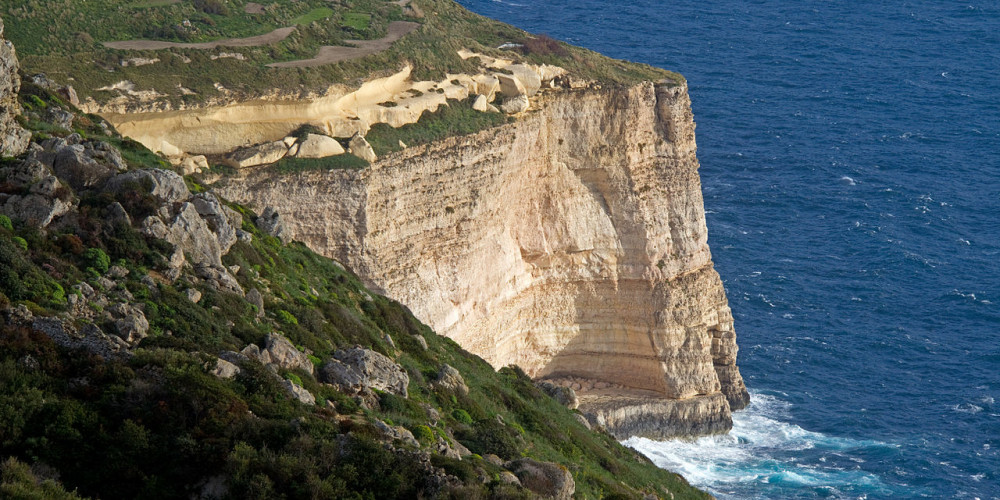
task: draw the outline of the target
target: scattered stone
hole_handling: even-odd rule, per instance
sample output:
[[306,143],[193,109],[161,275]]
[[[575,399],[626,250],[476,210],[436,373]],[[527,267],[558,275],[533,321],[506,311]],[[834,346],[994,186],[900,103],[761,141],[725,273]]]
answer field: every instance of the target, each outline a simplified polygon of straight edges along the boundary
[[299,146],[296,156],[300,158],[323,158],[331,156],[343,154],[345,151],[341,144],[335,139],[326,135],[308,134]]
[[79,107],[80,105],[80,101],[76,91],[73,86],[68,85],[63,87],[58,91],[61,96],[67,100],[68,100],[71,105]]
[[259,318],[264,316],[265,312],[263,298],[260,292],[256,288],[252,288],[247,292],[245,297],[248,302],[253,305],[257,308],[256,316]]
[[182,177],[176,173],[168,170],[156,169],[144,169],[131,171],[116,176],[107,183],[105,190],[117,195],[133,191],[138,188],[149,188],[149,193],[168,203],[173,203],[187,200],[191,195]]
[[474,101],[472,108],[477,111],[484,112],[489,111],[490,104],[485,95],[478,95]]
[[304,404],[315,405],[315,397],[306,389],[290,380],[284,379],[282,385],[289,394],[291,396]]
[[399,440],[411,446],[419,448],[419,443],[408,429],[400,426],[390,426],[384,422],[378,419],[374,419],[373,425],[378,429],[385,438],[389,441]]
[[184,291],[190,301],[194,303],[198,303],[202,297],[202,293],[198,290],[193,288],[189,288]]
[[215,376],[219,378],[226,379],[233,378],[241,372],[240,368],[235,364],[229,361],[219,358],[216,363],[216,365],[211,372]]
[[398,140],[398,144],[400,148],[405,149],[408,147],[406,143],[405,144],[402,140]]
[[300,145],[296,143],[291,145],[286,156],[293,157],[297,156],[297,155],[299,151]]
[[58,127],[68,131],[73,129],[73,120],[76,116],[74,114],[59,107],[53,107],[48,110],[47,117],[52,124]]
[[265,143],[240,149],[231,153],[225,157],[224,162],[227,165],[236,168],[245,168],[273,163],[283,158],[288,153],[288,148],[283,141],[273,141],[275,142]]
[[462,395],[468,395],[469,389],[465,382],[460,372],[456,369],[448,364],[444,364],[439,371],[437,380],[433,384],[451,392]]
[[543,381],[536,382],[537,387],[561,404],[571,410],[576,410],[579,406],[579,400],[576,393],[572,388],[560,386],[548,381]]
[[499,81],[500,90],[506,97],[511,98],[524,95],[527,93],[525,87],[519,79],[512,75],[498,73],[497,77]]
[[181,172],[181,175],[189,175],[207,170],[210,168],[207,159],[204,155],[196,155],[194,156],[188,156],[184,158],[178,166]]
[[137,343],[147,336],[149,324],[143,312],[138,306],[130,304],[117,304],[108,309],[117,318],[114,323],[120,337],[128,342],[133,344]]
[[413,337],[421,347],[424,351],[428,350],[428,345],[426,340],[422,335],[416,334]]
[[106,275],[112,279],[118,279],[126,277],[130,273],[128,269],[122,266],[116,264],[116,265],[111,266]]
[[524,95],[514,97],[505,99],[500,108],[504,113],[511,114],[517,114],[526,111],[530,105],[528,98]]
[[574,417],[585,427],[589,430],[592,430],[592,426],[590,422],[583,415],[578,413],[574,413]]
[[224,351],[219,354],[219,358],[233,364],[238,365],[248,361],[249,357],[243,354],[233,351]]
[[132,222],[131,217],[120,203],[116,201],[110,204],[106,209],[106,219],[113,224],[121,224],[131,226]]
[[575,483],[570,472],[563,466],[549,462],[541,462],[526,458],[523,458],[506,463],[506,468],[513,472],[524,487],[539,495],[556,500],[570,500],[575,490]]
[[335,351],[332,359],[325,363],[321,369],[320,374],[323,381],[340,387],[346,392],[358,393],[365,389],[377,389],[408,397],[408,391],[409,377],[403,368],[387,357],[377,352],[359,347],[355,347],[348,349]]
[[499,473],[499,482],[506,484],[513,484],[521,487],[521,483],[517,476],[512,473],[512,472],[504,470]]
[[[505,69],[513,73],[512,77],[518,81],[523,89],[523,93],[529,97],[533,96],[538,92],[541,87],[542,83],[541,77],[537,71],[526,65],[520,64],[513,64],[506,67]],[[513,96],[513,94],[507,94],[505,95]]]
[[355,134],[351,139],[349,143],[349,152],[371,163],[377,161],[377,157],[372,147],[363,136],[359,134]]
[[289,341],[283,336],[277,333],[267,334],[265,351],[269,354],[272,363],[284,369],[301,369],[310,374],[314,373],[314,366],[305,353],[301,352]]

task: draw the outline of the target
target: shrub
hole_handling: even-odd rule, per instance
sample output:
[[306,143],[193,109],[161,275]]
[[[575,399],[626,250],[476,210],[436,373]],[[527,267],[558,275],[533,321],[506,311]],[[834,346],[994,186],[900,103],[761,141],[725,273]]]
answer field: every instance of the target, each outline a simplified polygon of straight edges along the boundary
[[83,258],[87,266],[92,268],[102,274],[107,272],[110,266],[110,258],[104,251],[99,248],[88,248],[83,254]]
[[1,227],[9,231],[13,231],[13,225],[11,219],[6,215],[0,214],[0,227]]
[[452,411],[452,417],[457,421],[464,424],[469,425],[473,424],[473,419],[467,411],[463,409],[456,409]]
[[303,384],[301,377],[293,373],[286,373],[286,378],[291,381],[297,385],[302,386]]
[[277,313],[278,319],[283,323],[290,325],[298,325],[298,321],[294,315],[289,312],[285,310],[278,310]]
[[533,54],[536,55],[552,55],[562,57],[568,56],[568,51],[556,40],[546,35],[542,34],[532,38],[525,38],[521,43],[521,51],[527,55]]
[[415,438],[420,442],[424,444],[429,444],[434,442],[434,434],[432,430],[426,425],[419,425],[414,427],[412,431]]
[[23,238],[16,236],[12,238],[15,243],[21,248],[26,251],[27,251],[28,247],[28,245],[27,241]]

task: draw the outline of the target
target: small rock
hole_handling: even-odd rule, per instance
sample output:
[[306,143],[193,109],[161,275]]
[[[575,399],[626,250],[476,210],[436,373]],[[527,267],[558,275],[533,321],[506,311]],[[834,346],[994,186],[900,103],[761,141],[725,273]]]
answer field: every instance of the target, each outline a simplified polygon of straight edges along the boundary
[[429,348],[426,340],[422,335],[416,334],[412,336],[422,348],[425,352]]
[[241,372],[240,368],[236,365],[229,361],[219,358],[217,361],[216,365],[211,372],[215,377],[226,379],[233,378]]
[[286,156],[288,148],[283,141],[276,141],[268,143],[260,144],[240,149],[231,153],[225,157],[224,162],[225,164],[234,168],[244,168],[268,164],[276,162]]
[[364,137],[359,134],[355,134],[351,139],[349,143],[349,147],[350,153],[371,163],[377,161],[377,157],[373,149]]
[[524,95],[514,97],[505,99],[500,108],[504,112],[508,114],[517,114],[526,111],[529,107],[529,99]]
[[513,75],[499,73],[496,75],[499,81],[500,90],[504,95],[509,98],[526,95],[526,89],[520,80]]
[[570,472],[561,465],[549,462],[541,462],[526,458],[510,461],[506,466],[519,480],[524,487],[539,495],[557,500],[570,500],[575,490],[575,483]]
[[189,300],[194,303],[198,303],[202,298],[202,294],[199,290],[192,288],[187,288],[185,292]]
[[324,382],[340,386],[343,390],[355,393],[372,388],[390,392],[407,397],[408,393],[409,376],[402,367],[387,357],[377,352],[358,347],[347,349],[339,350],[334,353],[333,358],[324,364],[320,372],[321,378]]
[[252,288],[247,293],[245,297],[248,302],[253,305],[257,308],[256,316],[259,318],[264,316],[265,312],[263,298],[260,292],[256,288]]
[[587,419],[587,418],[582,415],[578,413],[574,413],[575,418],[585,427],[589,430],[592,430],[592,426],[591,424]]
[[337,140],[326,135],[308,134],[301,143],[296,154],[298,158],[323,158],[342,154],[346,151]]
[[499,473],[499,482],[506,484],[513,484],[521,487],[521,483],[517,476],[512,473],[512,472],[504,470]]
[[107,276],[113,279],[118,279],[126,277],[129,273],[128,269],[122,266],[118,265],[114,265],[110,267],[107,273]]
[[297,349],[290,341],[280,334],[273,333],[266,336],[266,350],[270,357],[271,362],[285,369],[301,369],[313,375],[315,367],[306,355]]
[[291,396],[304,404],[315,405],[315,398],[309,391],[289,380],[285,379],[282,383],[282,385],[289,394]]
[[548,381],[543,380],[536,383],[537,387],[561,404],[571,410],[577,409],[579,405],[579,400],[573,388],[560,386]]
[[473,103],[472,108],[477,111],[484,112],[488,112],[489,103],[485,95],[478,95],[475,99]]
[[456,369],[448,364],[444,364],[439,371],[438,378],[433,384],[437,386],[457,394],[468,395],[469,389],[464,380],[460,372]]

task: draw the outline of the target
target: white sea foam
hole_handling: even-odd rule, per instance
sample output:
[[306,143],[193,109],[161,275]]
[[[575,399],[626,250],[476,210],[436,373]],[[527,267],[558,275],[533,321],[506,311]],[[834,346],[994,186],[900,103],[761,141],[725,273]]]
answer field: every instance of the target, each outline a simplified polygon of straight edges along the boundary
[[[768,497],[782,488],[817,487],[833,498],[841,497],[841,491],[847,487],[870,486],[876,492],[884,487],[877,476],[855,467],[838,467],[845,457],[856,464],[864,462],[851,459],[850,452],[859,448],[891,446],[881,442],[837,437],[807,430],[797,425],[787,422],[790,405],[773,395],[752,393],[750,406],[745,410],[733,413],[733,430],[727,435],[710,436],[691,440],[654,441],[642,438],[632,438],[624,442],[647,456],[659,466],[681,474],[693,484],[707,489],[720,498]],[[799,461],[795,454],[807,450],[824,454],[811,464]]]
[[856,181],[852,178],[848,176],[842,176],[840,179],[841,183],[845,184],[846,185],[852,186],[856,185]]

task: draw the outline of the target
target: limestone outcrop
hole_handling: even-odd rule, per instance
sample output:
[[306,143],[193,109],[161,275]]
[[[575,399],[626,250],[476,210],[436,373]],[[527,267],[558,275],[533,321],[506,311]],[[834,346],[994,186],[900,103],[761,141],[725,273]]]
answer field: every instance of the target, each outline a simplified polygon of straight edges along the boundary
[[0,156],[15,156],[24,152],[29,143],[31,134],[22,128],[14,119],[20,111],[20,106],[18,100],[18,92],[20,88],[20,79],[18,75],[19,66],[14,47],[11,43],[3,38],[4,26],[2,19],[0,19]]
[[748,396],[735,362],[737,353],[732,315],[708,247],[692,115],[686,87],[645,83],[625,88],[588,88],[538,94],[516,122],[465,137],[457,137],[387,155],[361,171],[341,170],[284,175],[248,170],[215,186],[224,197],[261,209],[273,206],[293,238],[345,263],[375,288],[407,305],[420,319],[498,367],[515,362],[534,378],[575,382],[581,411],[617,436],[635,435],[657,437],[725,432],[731,425],[731,410],[745,406]]

